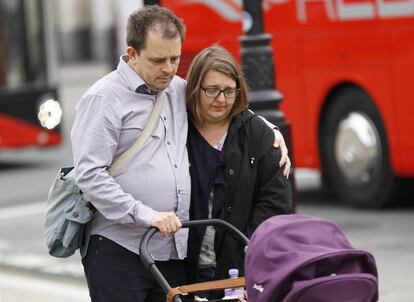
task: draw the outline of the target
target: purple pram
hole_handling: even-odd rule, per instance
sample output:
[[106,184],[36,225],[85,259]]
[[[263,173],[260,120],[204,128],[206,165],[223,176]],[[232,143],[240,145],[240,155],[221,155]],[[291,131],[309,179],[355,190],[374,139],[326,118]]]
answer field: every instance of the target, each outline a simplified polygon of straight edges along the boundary
[[378,300],[378,290],[377,271],[374,257],[368,252],[354,248],[337,225],[329,221],[314,217],[298,214],[276,216],[268,219],[259,226],[250,240],[245,259],[246,288],[250,302],[373,302]]

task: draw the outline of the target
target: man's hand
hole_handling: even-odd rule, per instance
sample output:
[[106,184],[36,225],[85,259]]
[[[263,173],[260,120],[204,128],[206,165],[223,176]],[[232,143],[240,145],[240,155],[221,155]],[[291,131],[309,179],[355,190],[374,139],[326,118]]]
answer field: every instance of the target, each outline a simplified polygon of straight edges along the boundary
[[157,214],[156,214],[152,220],[151,225],[155,227],[159,230],[162,235],[166,236],[171,235],[178,231],[181,227],[182,226],[181,222],[177,216],[172,212],[161,212]]
[[288,150],[283,136],[279,130],[275,129],[273,129],[275,136],[275,140],[273,146],[276,148],[280,148],[281,150],[281,159],[278,166],[283,167],[284,165],[283,174],[287,179],[289,176],[290,169],[291,167],[291,163],[290,159],[288,155]]

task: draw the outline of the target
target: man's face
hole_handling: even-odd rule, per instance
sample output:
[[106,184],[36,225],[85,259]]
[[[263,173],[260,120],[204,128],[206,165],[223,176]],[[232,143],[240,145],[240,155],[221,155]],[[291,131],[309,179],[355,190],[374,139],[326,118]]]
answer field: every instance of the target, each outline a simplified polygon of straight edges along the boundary
[[181,40],[179,36],[175,38],[163,38],[160,31],[156,28],[148,32],[146,46],[138,55],[133,49],[128,51],[130,59],[130,65],[153,91],[159,91],[165,89],[170,83],[177,71],[180,59],[181,51]]

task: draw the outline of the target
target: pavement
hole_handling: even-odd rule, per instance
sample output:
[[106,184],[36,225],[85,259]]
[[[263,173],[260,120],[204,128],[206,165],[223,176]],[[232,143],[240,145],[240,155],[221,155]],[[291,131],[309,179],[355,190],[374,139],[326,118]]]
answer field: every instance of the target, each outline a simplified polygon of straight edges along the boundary
[[[18,301],[23,302],[46,301],[74,302],[89,301],[85,280],[79,254],[77,253],[71,257],[63,259],[54,258],[48,254],[43,237],[42,227],[48,189],[59,167],[72,163],[70,142],[59,147],[48,149],[33,149],[2,151],[0,155],[0,186],[2,194],[0,196],[0,302]],[[59,71],[59,93],[62,107],[64,112],[63,129],[64,141],[69,142],[70,128],[73,122],[75,105],[87,88],[99,78],[110,70],[106,64],[88,63],[62,66]]]
[[22,273],[18,273],[2,270],[0,273],[0,302],[57,302],[86,302],[90,300],[87,290],[84,284],[80,285],[64,283],[60,280],[54,280],[36,277]]

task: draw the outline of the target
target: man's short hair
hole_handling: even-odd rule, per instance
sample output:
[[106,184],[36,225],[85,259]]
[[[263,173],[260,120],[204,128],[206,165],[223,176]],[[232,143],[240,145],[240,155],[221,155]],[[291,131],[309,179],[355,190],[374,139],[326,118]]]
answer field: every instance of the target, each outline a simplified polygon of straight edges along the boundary
[[182,19],[178,18],[173,12],[166,8],[155,5],[149,5],[132,13],[128,18],[127,31],[127,45],[133,47],[137,52],[139,54],[141,50],[145,48],[149,30],[153,29],[157,26],[160,26],[162,37],[172,39],[179,36],[183,43],[185,36],[185,26],[183,23]]

